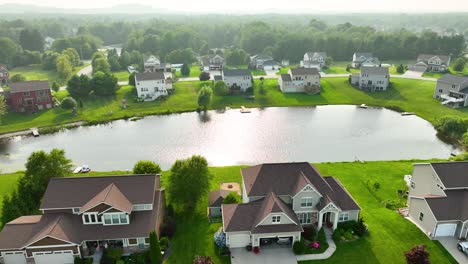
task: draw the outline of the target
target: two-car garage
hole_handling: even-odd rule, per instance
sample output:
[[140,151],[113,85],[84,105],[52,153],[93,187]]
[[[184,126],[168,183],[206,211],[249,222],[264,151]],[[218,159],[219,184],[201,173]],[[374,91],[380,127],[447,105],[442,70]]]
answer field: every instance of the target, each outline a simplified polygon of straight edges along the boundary
[[[32,255],[36,264],[74,264],[74,256],[72,250],[63,250],[61,251],[57,251],[35,252]],[[27,264],[26,256],[24,251],[13,251],[11,252],[3,252],[2,254],[3,260],[5,264]]]

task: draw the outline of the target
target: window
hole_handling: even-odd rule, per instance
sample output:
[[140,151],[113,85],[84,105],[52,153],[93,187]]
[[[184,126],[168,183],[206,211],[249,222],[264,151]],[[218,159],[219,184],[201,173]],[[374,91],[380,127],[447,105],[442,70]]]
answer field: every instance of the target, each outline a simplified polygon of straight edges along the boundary
[[419,220],[422,221],[423,221],[424,217],[424,215],[421,211],[419,215]]
[[313,202],[313,198],[309,197],[305,197],[301,199],[301,207],[312,207]]
[[414,189],[415,187],[415,183],[413,182],[412,181],[410,185],[412,186],[410,187]]
[[138,245],[144,245],[145,243],[145,238],[137,238],[137,241]]
[[131,245],[137,245],[137,239],[128,239],[128,244]]
[[442,93],[443,91],[443,89],[439,89],[439,92]]
[[123,213],[108,213],[104,214],[104,225],[118,225],[129,224],[129,217],[127,214]]
[[111,216],[107,214],[105,215],[104,216],[104,224],[106,225],[110,225],[111,223]]
[[83,223],[86,224],[97,224],[102,223],[102,221],[101,217],[99,217],[97,212],[90,212],[92,213],[87,213],[83,214]]
[[23,92],[23,95],[26,96],[30,96],[30,92]]
[[338,218],[338,222],[342,222],[350,220],[349,219],[349,213],[345,212],[344,213],[340,213]]
[[72,209],[74,214],[78,214],[80,210],[80,208],[74,208]]
[[272,216],[272,223],[280,223],[280,216],[278,215],[274,216]]
[[137,204],[139,205],[134,205],[133,207],[133,211],[139,211],[152,210],[152,204]]
[[452,85],[452,88],[455,88],[456,86],[457,85]]
[[311,223],[311,219],[309,214],[308,213],[304,213],[300,215],[299,219],[301,224],[309,224]]

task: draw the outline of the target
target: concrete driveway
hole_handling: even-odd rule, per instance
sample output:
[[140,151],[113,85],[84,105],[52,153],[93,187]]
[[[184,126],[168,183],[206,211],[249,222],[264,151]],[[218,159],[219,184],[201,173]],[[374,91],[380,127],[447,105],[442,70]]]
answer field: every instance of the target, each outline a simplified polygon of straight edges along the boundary
[[457,247],[458,240],[456,238],[452,237],[439,237],[438,240],[454,258],[460,263],[468,263],[468,256],[458,250]]
[[231,263],[234,264],[296,264],[297,262],[295,255],[293,253],[291,248],[268,248],[262,249],[259,254],[254,254],[253,252],[249,252],[244,248],[231,249]]

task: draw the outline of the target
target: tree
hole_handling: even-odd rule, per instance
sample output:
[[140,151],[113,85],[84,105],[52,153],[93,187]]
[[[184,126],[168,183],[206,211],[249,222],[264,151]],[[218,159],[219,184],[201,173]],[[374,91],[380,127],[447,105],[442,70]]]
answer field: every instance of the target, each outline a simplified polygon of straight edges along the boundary
[[182,76],[189,76],[190,74],[190,66],[189,68],[188,64],[184,63],[181,68],[181,72]]
[[209,47],[207,43],[205,43],[200,47],[199,54],[203,56],[204,55],[208,55],[210,51]]
[[157,235],[155,231],[151,231],[149,235],[150,245],[150,254],[151,264],[161,264],[162,262],[162,257],[159,242]]
[[177,160],[171,168],[171,172],[168,180],[168,184],[167,188],[170,198],[173,203],[185,208],[193,208],[208,191],[210,186],[210,180],[211,176],[208,170],[208,162],[203,156],[193,156],[192,157],[184,160]]
[[210,73],[208,72],[201,72],[199,76],[200,81],[206,81],[210,80]]
[[465,60],[464,58],[457,58],[454,63],[453,68],[455,71],[459,71],[460,72],[464,70],[466,61]]
[[9,38],[4,37],[0,37],[0,48],[1,46],[0,53],[0,62],[11,65],[13,62],[13,58],[15,57],[19,50],[17,45]]
[[111,68],[111,67],[107,59],[105,58],[97,58],[92,64],[93,69],[93,73],[99,72],[108,73],[110,72]]
[[91,89],[93,90],[96,95],[105,96],[114,95],[119,88],[118,81],[118,79],[114,76],[109,73],[99,72],[101,71],[94,73],[93,77],[90,82]]
[[110,70],[114,72],[117,71],[119,71],[121,68],[121,66],[119,62],[118,56],[111,56],[107,58],[108,62],[109,66],[110,64]]
[[56,60],[57,58],[60,54],[56,52],[51,51],[47,51],[43,54],[42,59],[42,68],[45,70],[56,70]]
[[330,56],[328,56],[325,60],[325,65],[326,67],[330,67],[333,63],[333,58]]
[[122,51],[121,56],[119,58],[119,63],[121,67],[121,69],[126,70],[131,63],[131,58],[130,54],[126,51]]
[[67,84],[67,89],[71,96],[74,97],[79,98],[88,96],[91,91],[92,87],[91,86],[91,82],[88,76],[86,75],[79,75],[81,76],[73,75]]
[[239,195],[235,192],[230,192],[223,200],[223,204],[235,204],[240,202],[241,200]]
[[63,81],[66,81],[72,76],[73,70],[71,62],[69,60],[68,56],[64,55],[61,55],[57,57],[56,62],[56,67],[59,79]]
[[397,66],[397,73],[400,73],[401,74],[405,72],[405,68],[404,68],[403,64],[399,64],[401,65]]
[[6,104],[5,99],[3,95],[0,95],[0,125],[1,123],[2,115],[3,117],[6,113]]
[[135,174],[159,174],[161,171],[161,169],[159,165],[152,161],[148,160],[140,160],[134,165],[133,172]]
[[213,92],[211,88],[207,84],[200,89],[198,96],[198,105],[206,110],[210,104],[211,103],[212,95]]
[[73,109],[77,107],[77,103],[75,99],[71,97],[66,97],[62,100],[61,105],[61,107],[68,110]]
[[20,74],[16,74],[14,75],[10,78],[10,81],[13,83],[19,82],[23,82],[26,81],[26,77],[24,75]]
[[76,67],[80,65],[81,64],[81,60],[79,55],[77,51],[73,48],[67,48],[61,53],[66,56],[67,56],[72,66],[72,67]]
[[228,93],[228,88],[224,81],[217,81],[214,86],[214,87],[213,91],[215,95],[222,96],[227,95]]
[[423,245],[418,245],[414,247],[409,251],[404,253],[408,264],[428,264],[430,263],[429,258],[429,253],[425,250],[425,246]]
[[27,29],[23,29],[20,33],[19,38],[19,42],[21,46],[24,50],[36,51],[40,51],[40,52],[44,50],[44,39],[40,32],[36,29],[32,30]]
[[128,84],[134,86],[136,85],[135,80],[136,74],[137,73],[133,72],[129,75],[128,80]]
[[58,92],[60,88],[60,85],[55,81],[53,81],[52,86],[53,87],[51,87],[53,91]]

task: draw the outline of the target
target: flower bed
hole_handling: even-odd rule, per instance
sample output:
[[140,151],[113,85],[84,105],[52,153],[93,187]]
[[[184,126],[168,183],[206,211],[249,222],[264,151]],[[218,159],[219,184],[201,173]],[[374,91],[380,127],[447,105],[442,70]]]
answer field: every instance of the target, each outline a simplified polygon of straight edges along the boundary
[[334,231],[333,236],[333,240],[336,242],[351,242],[356,240],[363,236],[367,231],[367,227],[364,223],[364,221],[361,217],[357,222],[355,221],[349,221],[338,224],[338,228]]
[[[309,254],[319,254],[325,252],[329,246],[323,228],[315,236],[315,231],[309,230],[305,231],[302,236],[300,241],[296,241],[293,246],[293,250],[296,255]],[[309,234],[313,234],[312,236]]]

